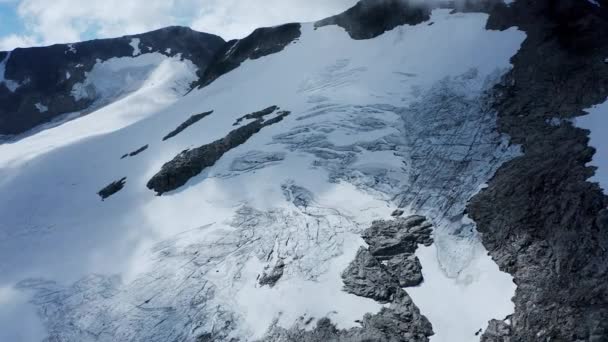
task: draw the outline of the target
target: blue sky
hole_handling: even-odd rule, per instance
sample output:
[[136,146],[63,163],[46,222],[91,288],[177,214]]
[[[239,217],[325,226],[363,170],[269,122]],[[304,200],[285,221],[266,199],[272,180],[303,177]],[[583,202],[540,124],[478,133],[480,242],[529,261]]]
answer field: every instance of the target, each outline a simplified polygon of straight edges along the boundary
[[287,22],[303,22],[317,20],[340,12],[355,4],[357,0],[86,0],[0,0],[0,51],[14,48],[72,42],[95,38],[105,38],[140,33],[170,25],[183,25],[201,31],[217,34],[227,39],[243,37],[257,27],[277,25]]
[[16,12],[17,7],[16,2],[9,3],[5,3],[0,0],[0,37],[9,35],[9,34],[17,32],[24,32],[24,27],[22,23],[19,19]]

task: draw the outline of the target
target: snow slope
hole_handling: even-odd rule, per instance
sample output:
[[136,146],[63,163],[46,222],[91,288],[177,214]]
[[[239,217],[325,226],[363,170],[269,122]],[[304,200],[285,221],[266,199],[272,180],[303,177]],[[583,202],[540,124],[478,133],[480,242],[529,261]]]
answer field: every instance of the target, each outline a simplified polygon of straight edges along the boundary
[[[315,29],[312,24],[302,24],[302,36],[280,53],[249,61],[205,87],[180,98],[171,90],[176,76],[191,75],[189,66],[169,60],[157,67],[137,91],[87,116],[13,143],[0,145],[0,290],[0,299],[21,305],[0,305],[0,317],[15,317],[28,309],[21,298],[27,293],[51,339],[66,341],[160,341],[192,339],[206,332],[251,341],[274,327],[310,326],[325,315],[342,328],[353,327],[366,312],[377,312],[382,305],[341,291],[340,274],[364,243],[358,235],[376,219],[387,219],[398,204],[404,205],[409,213],[426,215],[435,225],[436,258],[430,257],[432,250],[420,250],[428,281],[419,290],[420,311],[436,324],[434,341],[445,341],[445,335],[454,333],[441,324],[449,314],[457,335],[477,340],[469,324],[459,324],[469,311],[478,312],[475,324],[495,318],[503,319],[513,290],[510,279],[488,263],[473,226],[459,219],[467,200],[490,178],[498,166],[520,152],[494,131],[495,115],[484,107],[483,94],[510,67],[509,60],[525,37],[519,30],[485,31],[486,14],[451,14],[446,10],[435,10],[429,24],[399,27],[372,40],[354,41],[339,27],[331,26]],[[158,198],[145,187],[148,180],[180,151],[225,137],[240,116],[272,105],[293,112],[283,121],[263,129],[244,144],[225,154],[216,164],[175,191]],[[449,302],[450,311],[442,311],[423,297],[441,281],[448,286],[467,274],[486,282],[471,281],[472,286],[496,285],[486,299],[498,305],[488,310],[488,302]],[[286,264],[283,276],[273,288],[257,285],[257,276],[280,260]],[[215,112],[165,143],[160,138],[192,115],[211,110]],[[0,332],[19,342],[35,339],[18,335],[26,323],[11,318],[0,320]],[[121,177],[127,177],[125,188],[102,203],[96,192]],[[122,160],[120,156],[148,143],[149,149],[136,156]],[[119,64],[137,65],[139,56]],[[477,287],[462,290],[470,294]]]
[[0,145],[0,164],[3,168],[16,166],[51,150],[59,148],[89,137],[115,131],[156,113],[178,100],[189,90],[189,86],[196,78],[196,67],[188,60],[177,56],[170,58],[158,53],[150,53],[133,57],[113,58],[95,65],[83,83],[77,83],[72,90],[72,96],[77,99],[88,98],[96,100],[92,108],[98,108],[91,117],[85,116],[75,122],[68,120],[82,113],[70,113],[63,121],[69,121],[64,124],[54,128],[52,132],[46,130],[56,125],[60,122],[51,122],[30,132],[27,137],[18,141],[18,145],[10,144]]

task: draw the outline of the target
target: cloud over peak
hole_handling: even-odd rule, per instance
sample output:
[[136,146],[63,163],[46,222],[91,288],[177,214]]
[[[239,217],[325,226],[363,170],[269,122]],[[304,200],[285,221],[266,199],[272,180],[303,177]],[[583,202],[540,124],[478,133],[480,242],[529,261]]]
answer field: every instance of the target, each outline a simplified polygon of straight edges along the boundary
[[227,39],[243,37],[257,27],[275,25],[288,22],[312,21],[338,13],[355,4],[357,0],[172,0],[95,0],[86,2],[79,0],[0,0],[0,3],[18,2],[16,11],[25,29],[0,38],[0,50],[7,50],[17,47],[73,42],[93,38],[105,38],[140,33],[171,25],[184,25],[200,31],[217,34]]

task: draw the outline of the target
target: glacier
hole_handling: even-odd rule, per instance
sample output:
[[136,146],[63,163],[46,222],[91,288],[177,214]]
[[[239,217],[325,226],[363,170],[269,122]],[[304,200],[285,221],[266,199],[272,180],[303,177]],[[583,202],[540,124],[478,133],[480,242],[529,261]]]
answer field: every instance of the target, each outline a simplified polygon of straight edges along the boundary
[[[340,330],[355,327],[364,314],[380,312],[384,304],[342,291],[341,275],[360,247],[367,247],[359,235],[376,220],[387,219],[398,206],[409,215],[424,215],[434,224],[434,246],[418,248],[425,281],[419,287],[405,289],[434,326],[433,342],[449,341],[449,336],[460,336],[462,342],[479,340],[475,333],[491,319],[504,319],[513,309],[514,285],[510,276],[500,272],[481,245],[474,223],[463,214],[467,201],[478,192],[502,164],[521,154],[520,148],[509,144],[508,138],[496,132],[496,115],[487,104],[488,91],[511,66],[509,60],[518,50],[526,35],[515,28],[499,31],[485,30],[487,14],[454,12],[434,9],[430,22],[401,26],[370,40],[352,40],[341,27],[301,24],[301,36],[280,52],[245,63],[206,86],[182,96],[183,85],[193,80],[193,67],[178,58],[163,59],[123,97],[79,119],[43,131],[12,144],[0,145],[0,296],[0,303],[21,303],[0,306],[0,340],[41,339],[68,341],[159,341],[195,339],[205,334],[221,340],[261,340],[275,329],[311,329],[321,318],[329,318]],[[175,190],[156,197],[145,185],[165,163],[181,152],[225,137],[240,116],[273,105],[292,113],[282,121],[262,129],[243,144],[225,153],[216,163]],[[100,63],[88,80],[110,98],[123,93],[111,76],[116,67],[137,70],[146,54]],[[196,113],[214,112],[172,138],[162,142],[163,135]],[[285,264],[281,277],[273,287],[261,286],[256,278],[279,263]],[[102,202],[96,193],[107,184],[126,176],[125,188]],[[37,328],[28,329],[11,317],[26,317],[29,323],[38,316]],[[464,300],[476,296],[475,289],[489,287],[483,301]],[[145,145],[150,146],[136,156],[120,160],[122,155]],[[436,297],[437,289],[454,289]]]

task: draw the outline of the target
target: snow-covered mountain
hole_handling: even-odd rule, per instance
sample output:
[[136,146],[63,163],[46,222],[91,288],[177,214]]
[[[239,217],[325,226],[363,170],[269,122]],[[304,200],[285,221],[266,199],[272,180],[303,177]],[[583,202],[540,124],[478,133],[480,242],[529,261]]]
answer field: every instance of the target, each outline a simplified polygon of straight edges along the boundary
[[[602,0],[468,1],[363,0],[344,13],[313,23],[295,23],[257,30],[244,39],[224,42],[221,38],[183,28],[169,28],[136,36],[0,53],[0,133],[5,136],[0,155],[0,341],[429,341],[433,342],[506,341],[608,341],[608,200],[599,184],[607,174],[602,158],[595,158],[588,135],[598,151],[604,151],[601,135],[608,85],[608,2]],[[591,110],[594,124],[582,117]]]

